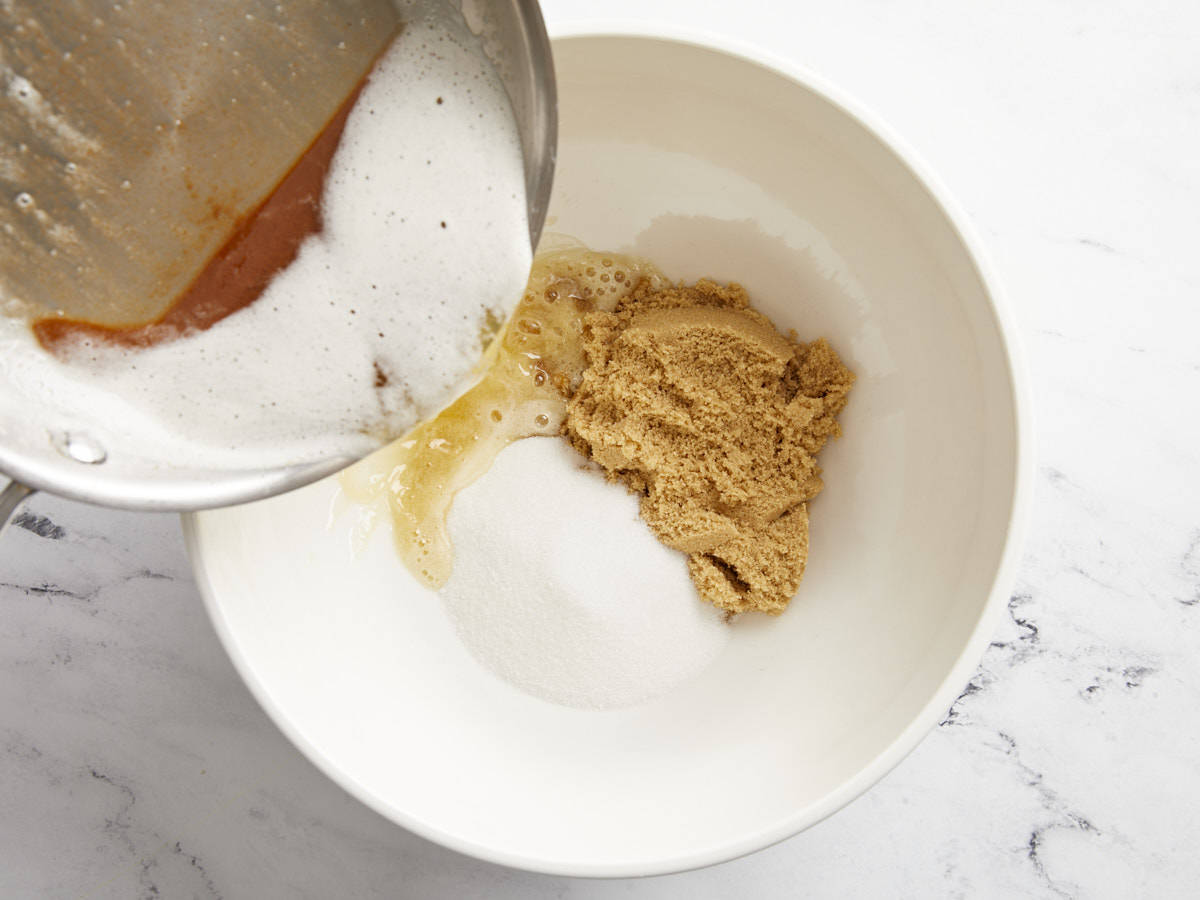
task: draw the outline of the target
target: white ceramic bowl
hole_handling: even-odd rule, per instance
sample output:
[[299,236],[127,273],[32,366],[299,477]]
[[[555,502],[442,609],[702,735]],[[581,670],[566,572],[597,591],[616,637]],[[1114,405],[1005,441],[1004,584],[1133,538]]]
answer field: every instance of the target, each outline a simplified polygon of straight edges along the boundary
[[806,580],[791,608],[779,619],[744,617],[723,654],[698,678],[646,705],[600,713],[560,707],[520,693],[478,665],[460,644],[438,601],[409,579],[384,538],[355,562],[342,524],[328,532],[329,481],[259,504],[196,515],[185,523],[198,578],[219,635],[258,700],[298,747],[347,790],[395,822],[448,847],[508,865],[554,873],[609,876],[661,873],[727,860],[794,834],[851,801],[901,759],[947,709],[981,655],[1011,578],[1028,477],[1028,426],[1009,325],[973,240],[935,182],[875,120],[809,74],[735,50],[661,37],[591,35],[560,39],[555,46],[561,104],[560,153],[550,227],[594,246],[647,255],[675,277],[739,280],[769,317],[804,337],[827,336],[860,376],[843,421],[846,436],[824,451],[827,489],[812,505],[812,548]]

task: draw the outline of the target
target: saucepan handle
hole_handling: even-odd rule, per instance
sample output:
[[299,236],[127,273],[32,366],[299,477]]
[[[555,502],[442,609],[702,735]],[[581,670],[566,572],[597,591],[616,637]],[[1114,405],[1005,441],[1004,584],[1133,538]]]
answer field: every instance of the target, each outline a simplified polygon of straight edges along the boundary
[[13,479],[0,493],[0,535],[2,535],[10,518],[24,499],[34,493],[34,489],[27,486]]

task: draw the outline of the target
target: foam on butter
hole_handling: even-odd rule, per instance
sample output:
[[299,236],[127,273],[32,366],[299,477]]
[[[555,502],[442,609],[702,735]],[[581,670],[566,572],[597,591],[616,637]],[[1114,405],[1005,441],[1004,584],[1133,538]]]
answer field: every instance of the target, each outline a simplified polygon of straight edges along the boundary
[[486,322],[504,319],[523,289],[530,262],[521,144],[503,86],[459,16],[444,3],[424,0],[401,5],[407,26],[375,68],[348,120],[324,190],[324,231],[307,239],[294,263],[279,274],[258,301],[203,332],[143,351],[80,345],[68,363],[55,359],[38,346],[24,318],[0,315],[0,419],[51,432],[88,433],[110,456],[140,456],[182,466],[274,467],[365,453],[436,411],[460,388],[480,358]]

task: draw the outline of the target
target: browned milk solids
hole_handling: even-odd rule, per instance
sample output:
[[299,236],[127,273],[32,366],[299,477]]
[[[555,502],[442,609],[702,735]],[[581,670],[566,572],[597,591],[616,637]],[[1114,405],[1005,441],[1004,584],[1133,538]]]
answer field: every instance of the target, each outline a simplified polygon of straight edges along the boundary
[[662,542],[687,554],[690,573],[702,597],[733,614],[754,609],[778,615],[786,607],[801,581],[808,553],[808,501],[823,489],[816,455],[830,437],[841,434],[836,418],[855,379],[823,338],[807,344],[783,337],[765,317],[750,308],[746,292],[737,284],[722,286],[704,279],[691,287],[641,284],[611,312],[594,312],[584,319],[584,351],[588,365],[568,405],[566,429],[574,446],[643,496],[640,513]]
[[781,336],[766,318],[749,309],[745,292],[737,285],[672,286],[651,263],[631,257],[572,249],[538,255],[523,299],[485,355],[478,382],[438,416],[342,474],[342,488],[353,501],[387,507],[399,553],[412,573],[434,588],[449,578],[453,557],[444,522],[454,494],[486,471],[495,455],[514,439],[565,432],[575,447],[643,496],[642,516],[662,542],[688,554],[691,574],[702,597],[727,610],[781,612],[798,586],[807,556],[808,522],[806,504],[822,487],[815,455],[838,427],[835,419],[855,378],[823,340],[805,345]]

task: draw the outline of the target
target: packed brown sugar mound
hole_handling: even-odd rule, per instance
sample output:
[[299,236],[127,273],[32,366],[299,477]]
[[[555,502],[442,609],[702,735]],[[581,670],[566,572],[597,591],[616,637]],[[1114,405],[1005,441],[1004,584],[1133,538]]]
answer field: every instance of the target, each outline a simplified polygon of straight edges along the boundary
[[768,319],[750,308],[744,288],[704,281],[655,291],[644,281],[611,312],[594,312],[585,316],[583,334],[586,368],[569,402],[565,429],[574,446],[642,496],[641,515],[662,542],[687,554],[690,573],[702,597],[733,614],[753,610],[782,613],[801,581],[808,553],[808,501],[823,489],[816,455],[830,437],[841,435],[837,419],[855,379],[823,338],[805,345],[780,334]]

